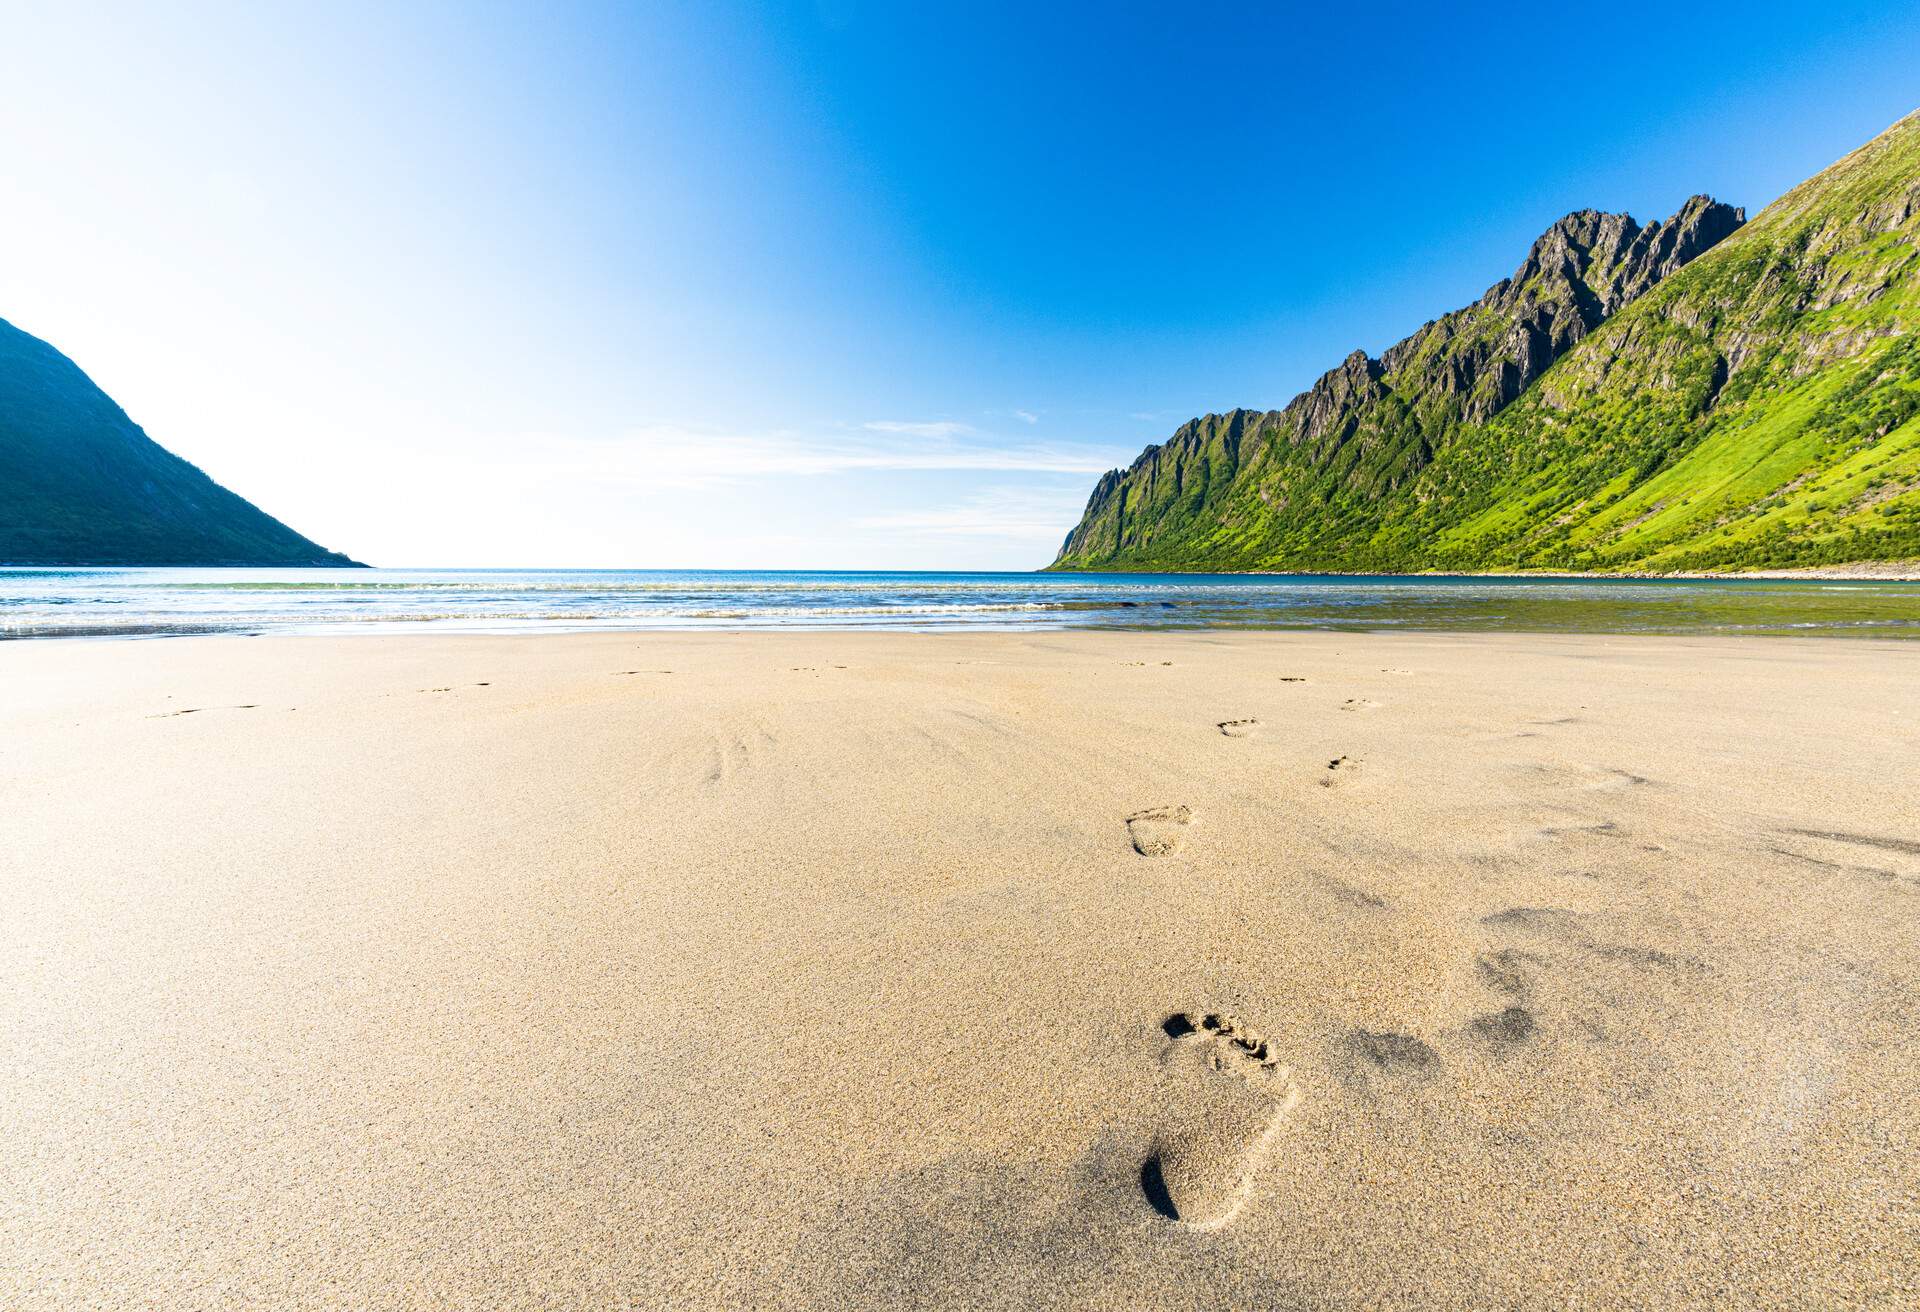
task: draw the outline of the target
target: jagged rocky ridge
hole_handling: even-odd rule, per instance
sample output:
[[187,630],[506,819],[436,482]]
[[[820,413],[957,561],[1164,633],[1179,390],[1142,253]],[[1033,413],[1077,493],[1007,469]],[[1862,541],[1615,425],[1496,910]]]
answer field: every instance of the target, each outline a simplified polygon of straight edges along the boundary
[[214,565],[347,566],[356,563],[301,536],[152,441],[85,373],[53,346],[0,320],[0,564],[51,565]]
[[[1823,563],[1920,553],[1920,521],[1911,520],[1906,454],[1920,433],[1905,426],[1919,400],[1911,344],[1920,116],[1910,117],[1742,226],[1742,211],[1696,196],[1667,221],[1641,227],[1628,216],[1581,211],[1552,224],[1517,270],[1472,305],[1431,322],[1375,359],[1357,351],[1281,410],[1208,415],[1099,481],[1055,568],[1402,569],[1533,567],[1639,569]],[[1879,462],[1859,480],[1861,447],[1829,391],[1880,417],[1868,428]],[[1803,494],[1809,486],[1850,490],[1844,504]],[[1689,492],[1696,480],[1713,513]]]

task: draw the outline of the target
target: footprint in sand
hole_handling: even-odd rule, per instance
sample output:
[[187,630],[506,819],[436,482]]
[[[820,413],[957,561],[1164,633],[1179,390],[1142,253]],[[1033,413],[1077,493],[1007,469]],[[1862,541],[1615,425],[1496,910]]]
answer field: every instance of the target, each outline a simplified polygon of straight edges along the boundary
[[1427,1042],[1413,1034],[1396,1031],[1374,1031],[1358,1028],[1348,1032],[1334,1054],[1348,1082],[1379,1092],[1414,1087],[1433,1079],[1443,1065],[1440,1054]]
[[1481,1014],[1472,1020],[1469,1027],[1475,1037],[1501,1051],[1513,1049],[1526,1042],[1534,1035],[1537,1026],[1531,1011],[1518,1005],[1511,1005],[1499,1011]]
[[1318,782],[1324,788],[1332,788],[1341,782],[1349,782],[1358,774],[1363,763],[1349,756],[1344,755],[1328,760],[1325,773]]
[[1216,726],[1222,735],[1233,738],[1249,737],[1258,729],[1260,721],[1250,718],[1220,722]]
[[1191,809],[1184,805],[1151,808],[1127,817],[1126,824],[1133,847],[1141,856],[1156,857],[1168,855],[1179,849],[1184,837],[1184,831],[1193,819]]
[[1299,1101],[1299,1090],[1287,1067],[1279,1065],[1266,1040],[1232,1016],[1177,1013],[1162,1023],[1169,1040],[1161,1063],[1176,1086],[1168,1122],[1162,1126],[1140,1171],[1140,1182],[1145,1198],[1163,1218],[1189,1226],[1210,1229],[1229,1224],[1242,1208],[1277,1133]]
[[1475,959],[1475,965],[1482,982],[1495,991],[1513,999],[1523,1001],[1530,997],[1535,989],[1537,978],[1548,961],[1539,953],[1517,948],[1502,948],[1479,953]]
[[1365,698],[1351,698],[1342,703],[1340,710],[1354,712],[1363,712],[1378,709],[1380,704]]

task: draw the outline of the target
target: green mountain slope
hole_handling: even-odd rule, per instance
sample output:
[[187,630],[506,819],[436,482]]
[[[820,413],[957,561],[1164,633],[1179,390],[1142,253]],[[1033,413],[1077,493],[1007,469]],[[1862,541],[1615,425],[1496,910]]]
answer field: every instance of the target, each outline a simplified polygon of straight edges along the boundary
[[1638,230],[1625,216],[1572,214],[1544,234],[1518,272],[1474,305],[1429,325],[1375,361],[1358,352],[1282,411],[1207,416],[1101,481],[1054,567],[1374,570],[1568,568],[1629,571],[1811,565],[1920,557],[1920,115],[1913,115],[1738,227],[1736,212],[1697,197],[1669,222]]
[[310,541],[211,480],[197,468],[158,446],[70,360],[50,345],[0,320],[0,564],[347,566],[355,563]]

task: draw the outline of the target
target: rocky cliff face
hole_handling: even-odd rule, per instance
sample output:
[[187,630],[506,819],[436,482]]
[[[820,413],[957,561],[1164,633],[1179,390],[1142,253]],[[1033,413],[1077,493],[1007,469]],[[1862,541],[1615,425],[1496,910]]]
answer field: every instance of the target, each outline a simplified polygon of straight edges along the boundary
[[[1610,316],[1735,231],[1744,220],[1744,211],[1695,195],[1670,219],[1641,228],[1629,215],[1581,211],[1559,220],[1535,243],[1516,275],[1496,285],[1475,305],[1439,320],[1385,352],[1382,369],[1400,379],[1400,389],[1464,395],[1461,419],[1481,423],[1514,399],[1558,358]],[[1498,336],[1470,333],[1470,326],[1488,316],[1507,327]]]
[[1740,227],[1744,213],[1703,196],[1691,199],[1671,219],[1643,227],[1627,215],[1583,211],[1561,218],[1538,239],[1519,268],[1473,304],[1431,322],[1375,359],[1358,350],[1281,410],[1206,416],[1182,427],[1166,444],[1148,448],[1130,469],[1104,475],[1056,563],[1081,566],[1141,563],[1244,566],[1266,547],[1317,523],[1340,527],[1369,499],[1391,494],[1411,483],[1456,428],[1485,422],[1516,399],[1559,358],[1616,312]]
[[353,565],[351,561],[312,542],[208,478],[203,472],[157,445],[69,359],[48,344],[0,320],[0,564],[189,565]]
[[1920,114],[1912,115],[1777,201],[1748,224],[1730,207],[1696,196],[1669,220],[1642,228],[1624,214],[1572,213],[1544,232],[1519,268],[1474,304],[1430,323],[1374,360],[1357,351],[1282,410],[1205,416],[1100,481],[1055,567],[1381,571],[1555,568],[1650,571],[1820,565],[1920,558]]
[[1588,335],[1519,398],[1484,424],[1462,430],[1398,503],[1378,507],[1368,535],[1341,548],[1365,558],[1420,567],[1536,566],[1647,570],[1804,566],[1920,558],[1920,114],[1915,114],[1787,194],[1735,234],[1653,287]]

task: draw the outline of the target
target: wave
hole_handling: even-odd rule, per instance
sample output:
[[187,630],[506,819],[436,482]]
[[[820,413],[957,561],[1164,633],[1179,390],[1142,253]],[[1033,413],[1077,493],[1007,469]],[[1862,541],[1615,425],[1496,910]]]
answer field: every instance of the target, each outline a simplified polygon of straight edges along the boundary
[[183,570],[0,573],[0,638],[286,632],[368,633],[415,625],[443,632],[631,629],[1020,627],[1461,630],[1848,634],[1908,639],[1920,632],[1920,587],[1898,582],[1516,579],[1166,576],[1006,574],[522,572],[224,572]]

